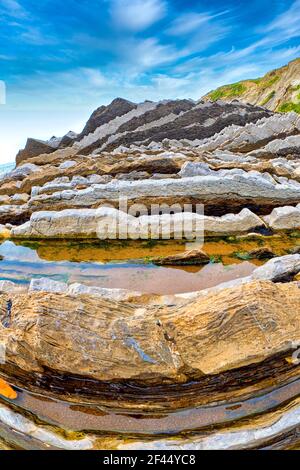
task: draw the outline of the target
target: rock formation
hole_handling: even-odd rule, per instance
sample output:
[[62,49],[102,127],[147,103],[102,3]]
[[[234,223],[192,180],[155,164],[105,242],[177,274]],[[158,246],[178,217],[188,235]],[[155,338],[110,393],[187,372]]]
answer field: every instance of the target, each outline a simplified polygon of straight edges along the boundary
[[213,91],[209,92],[203,99],[213,101],[221,99],[225,101],[231,101],[237,99],[242,102],[249,103],[260,106],[264,106],[273,111],[286,112],[294,111],[300,113],[300,58],[297,58],[285,66],[267,73],[265,76],[251,80],[244,80],[233,84],[222,86]]
[[[21,283],[10,282],[11,277],[0,278],[0,377],[15,391],[16,397],[10,401],[0,393],[0,447],[90,449],[169,448],[198,449],[227,448],[286,448],[299,445],[299,368],[297,356],[300,343],[299,237],[300,233],[300,121],[297,113],[278,114],[264,108],[258,98],[254,105],[239,102],[174,100],[134,103],[118,98],[107,106],[100,106],[92,115],[81,133],[52,138],[44,142],[31,138],[17,157],[17,167],[0,179],[0,237],[25,249],[35,243],[44,254],[38,261],[47,265],[43,271],[39,263]],[[112,239],[134,238],[136,245],[149,247],[166,234],[172,250],[162,255],[159,250],[146,252],[146,259],[127,255],[115,257],[160,271],[204,273],[212,267],[247,261],[243,274],[226,277],[206,285],[160,294],[142,290],[104,287],[100,280],[98,285],[49,276],[46,269],[52,261],[48,244],[57,245],[55,260],[64,261],[66,255],[58,252],[67,242],[75,253],[77,240],[108,251],[97,262],[109,258]],[[282,79],[272,83],[276,88],[272,103],[282,101]],[[200,245],[174,250],[174,244],[179,240],[184,244],[196,238]],[[271,74],[254,85],[262,87],[273,78]],[[210,243],[210,251],[200,246],[203,240]],[[120,204],[120,197],[127,198],[126,207]]]

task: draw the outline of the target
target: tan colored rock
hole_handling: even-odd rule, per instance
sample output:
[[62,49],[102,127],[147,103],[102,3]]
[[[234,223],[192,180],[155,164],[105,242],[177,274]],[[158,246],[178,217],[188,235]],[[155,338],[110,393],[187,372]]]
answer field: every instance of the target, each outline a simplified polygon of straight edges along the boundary
[[[292,349],[300,340],[300,320],[295,312],[300,311],[300,290],[297,283],[279,284],[263,281],[258,281],[213,293],[182,306],[160,308],[116,302],[83,295],[75,297],[59,294],[32,293],[9,296],[12,302],[10,328],[0,328],[0,344],[6,349],[6,364],[0,364],[0,371],[5,371],[8,365],[12,366],[9,373],[18,375],[18,367],[22,369],[22,374],[43,374],[45,367],[62,373],[106,381],[130,380],[149,384],[193,380],[207,374],[215,374],[257,363]],[[0,295],[0,317],[7,316],[7,294]]]
[[7,195],[1,195],[0,198],[0,205],[9,205],[11,201],[11,198]]
[[203,251],[199,249],[194,249],[186,252],[171,256],[159,258],[154,258],[150,260],[157,265],[201,265],[209,263],[210,259],[208,255]]

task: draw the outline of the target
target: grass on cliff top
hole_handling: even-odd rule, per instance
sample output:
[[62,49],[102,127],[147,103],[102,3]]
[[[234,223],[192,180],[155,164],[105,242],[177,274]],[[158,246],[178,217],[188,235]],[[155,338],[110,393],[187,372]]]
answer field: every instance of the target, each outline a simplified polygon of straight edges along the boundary
[[226,85],[221,87],[210,93],[209,96],[212,101],[216,101],[223,98],[232,98],[240,96],[247,90],[247,86],[242,83],[234,83],[236,84]]
[[[247,80],[244,82],[238,82],[233,84],[227,85],[220,87],[213,91],[209,93],[209,97],[212,101],[216,101],[220,99],[228,99],[238,97],[242,95],[248,90],[247,82],[254,83],[258,86],[261,91],[266,90],[272,86],[281,78],[278,74],[273,76],[269,76],[255,79]],[[271,98],[270,98],[263,104],[266,104]],[[271,93],[275,93],[275,91]]]

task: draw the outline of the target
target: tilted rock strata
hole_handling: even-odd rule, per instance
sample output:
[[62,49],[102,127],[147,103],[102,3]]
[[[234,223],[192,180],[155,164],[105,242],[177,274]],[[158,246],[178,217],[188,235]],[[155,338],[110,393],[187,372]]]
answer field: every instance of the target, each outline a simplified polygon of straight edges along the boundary
[[66,139],[51,139],[46,142],[29,139],[24,150],[20,151],[17,157],[17,164],[27,161],[41,154],[51,154],[58,150],[72,147],[77,154],[85,155],[106,150],[110,151],[121,145],[129,146],[138,142],[148,145],[153,141],[162,142],[165,138],[172,139],[179,139],[184,138],[192,140],[200,137],[205,138],[211,136],[232,124],[244,126],[247,122],[255,122],[259,119],[272,115],[270,111],[260,108],[238,103],[197,103],[187,100],[168,100],[156,103],[148,101],[139,104],[131,103],[125,100],[119,99],[113,101],[109,106],[100,108],[93,113],[82,133],[67,142]]
[[292,112],[284,115],[273,115],[262,119],[255,123],[250,123],[243,126],[230,126],[209,138],[201,140],[199,139],[192,141],[187,140],[186,143],[196,147],[201,146],[202,150],[212,151],[218,149],[224,149],[232,151],[238,151],[249,152],[265,145],[277,138],[283,138],[299,134],[300,128],[300,116]]

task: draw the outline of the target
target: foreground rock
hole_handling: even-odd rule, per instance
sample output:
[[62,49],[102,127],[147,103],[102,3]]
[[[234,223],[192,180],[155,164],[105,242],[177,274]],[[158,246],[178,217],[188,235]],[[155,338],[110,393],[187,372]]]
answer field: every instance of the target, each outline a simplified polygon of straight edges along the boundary
[[[114,381],[131,380],[148,384],[171,382],[179,383],[196,379],[208,374],[217,374],[264,361],[281,353],[290,351],[292,343],[300,341],[300,323],[294,313],[300,309],[300,292],[297,283],[278,284],[262,281],[257,281],[236,288],[226,289],[175,308],[148,308],[86,296],[73,297],[62,294],[42,294],[37,293],[12,295],[11,323],[8,328],[0,328],[0,341],[6,352],[5,364],[0,364],[0,372],[12,375],[17,379],[35,380],[45,373],[45,369],[54,370],[58,373],[91,378],[101,381]],[[2,294],[0,301],[1,316],[6,315],[7,295]],[[260,325],[273,325],[268,330],[268,349],[264,332]],[[72,387],[71,380],[67,386]],[[47,381],[53,380],[48,376]]]
[[6,226],[1,226],[0,235],[4,238],[11,236],[15,238],[114,238],[118,238],[126,229],[131,238],[149,238],[151,234],[155,234],[157,238],[161,237],[162,233],[169,234],[170,238],[177,237],[189,238],[193,236],[212,235],[228,235],[256,231],[268,232],[284,230],[300,230],[300,208],[299,203],[296,207],[286,206],[274,209],[269,216],[259,217],[248,209],[244,209],[238,214],[227,214],[221,217],[211,216],[204,216],[200,214],[187,212],[171,214],[135,217],[113,208],[105,207],[97,209],[74,209],[58,211],[38,211],[32,214],[30,221],[11,230]]

